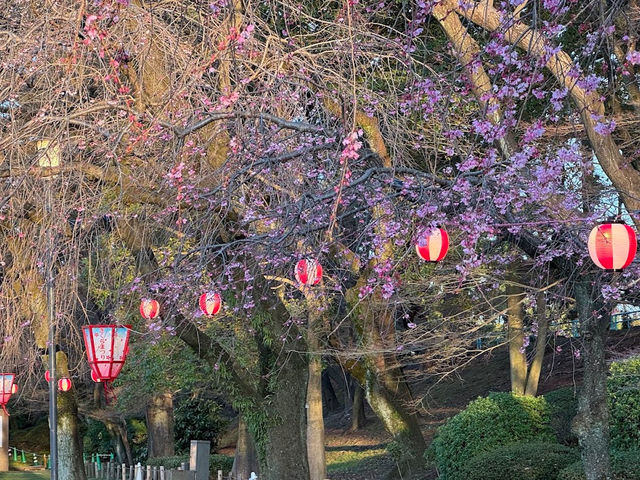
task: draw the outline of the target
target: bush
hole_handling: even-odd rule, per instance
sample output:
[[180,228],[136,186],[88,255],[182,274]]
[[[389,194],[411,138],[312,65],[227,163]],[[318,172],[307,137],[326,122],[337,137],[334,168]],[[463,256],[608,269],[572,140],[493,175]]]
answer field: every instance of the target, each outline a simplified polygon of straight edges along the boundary
[[577,393],[572,385],[548,393],[544,395],[550,409],[551,425],[559,442],[566,445],[578,445],[577,437],[572,433],[571,426],[572,421],[577,413]]
[[[189,455],[179,455],[177,456],[158,457],[149,459],[146,464],[153,466],[163,466],[167,469],[177,469],[183,462],[189,464]],[[214,474],[217,470],[221,470],[225,473],[229,472],[232,468],[233,464],[233,457],[229,457],[224,455],[212,454],[210,457],[210,472]]]
[[217,446],[218,437],[225,427],[226,421],[220,416],[221,408],[220,404],[215,401],[190,396],[176,399],[176,405],[174,409],[175,427],[175,443],[176,453],[188,453],[191,439],[205,440],[210,441],[212,450]]
[[615,450],[627,450],[637,448],[640,443],[640,358],[633,358],[625,361],[612,363],[608,383],[610,422],[610,431],[611,447]]
[[579,452],[569,447],[554,443],[521,443],[501,447],[491,451],[483,453],[471,459],[460,472],[460,477],[469,480],[502,480],[507,479],[530,480],[545,480],[554,479],[562,469],[579,460]]
[[[633,450],[621,451],[613,452],[611,458],[612,480],[640,480],[640,451]],[[586,480],[584,469],[581,461],[577,461],[561,471],[557,476],[557,480]]]
[[554,435],[550,425],[549,408],[544,397],[522,397],[507,393],[493,393],[486,397],[481,397],[471,402],[464,410],[453,417],[439,429],[432,445],[434,458],[442,480],[454,480],[467,478],[459,474],[467,462],[472,458],[480,454],[510,444],[528,441],[541,442],[554,442]]

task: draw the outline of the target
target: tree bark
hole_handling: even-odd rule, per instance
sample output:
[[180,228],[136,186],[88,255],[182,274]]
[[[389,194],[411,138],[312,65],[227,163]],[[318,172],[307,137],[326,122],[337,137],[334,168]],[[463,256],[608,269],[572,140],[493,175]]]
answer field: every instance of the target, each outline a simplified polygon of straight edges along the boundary
[[120,418],[119,420],[107,419],[100,420],[103,422],[111,436],[117,459],[119,463],[125,463],[128,465],[133,465],[133,459],[130,445],[127,436],[126,425],[124,419]]
[[350,431],[356,431],[363,427],[366,423],[366,418],[364,408],[364,393],[362,387],[356,382],[354,382],[353,398],[351,416],[351,424]]
[[309,349],[308,378],[306,398],[307,418],[306,434],[307,438],[307,452],[310,475],[310,480],[324,480],[326,476],[325,441],[322,396],[322,356],[318,353],[320,345],[315,330],[318,326],[316,315],[309,313],[309,326],[307,330],[307,344]]
[[248,480],[252,472],[259,474],[259,468],[257,452],[254,440],[250,433],[244,420],[240,414],[238,421],[238,434],[234,459],[231,474],[233,478],[240,478]]
[[546,347],[546,339],[548,328],[549,319],[546,313],[546,304],[543,291],[537,294],[536,308],[538,328],[535,349],[535,354],[528,373],[525,394],[527,396],[536,396]]
[[170,392],[155,394],[150,400],[148,404],[146,413],[148,436],[148,454],[149,458],[171,456],[175,455],[174,434],[173,397]]
[[78,425],[78,410],[74,387],[69,392],[58,392],[57,399],[57,413],[58,419],[57,423],[58,471],[58,478],[66,480],[86,480],[82,454],[83,450],[79,434]]
[[424,470],[424,461],[423,456],[426,445],[416,415],[407,409],[403,402],[411,398],[408,387],[404,381],[397,379],[397,387],[391,391],[379,377],[390,374],[387,372],[381,372],[377,369],[362,365],[363,363],[349,362],[344,365],[354,378],[361,384],[367,401],[376,415],[381,421],[386,431],[391,434],[403,456],[398,459],[398,468],[402,476],[420,472]]
[[[307,375],[307,363],[296,353],[291,353],[278,372],[277,387],[270,398],[266,400],[269,408],[263,412],[267,420],[263,426],[262,447],[259,451],[260,460],[261,480],[309,480],[309,465],[307,459],[306,436],[306,417],[305,410]],[[260,426],[255,425],[253,430]]]
[[331,412],[337,410],[340,406],[337,396],[333,387],[329,373],[329,372],[326,368],[322,373],[322,390],[324,401],[325,406],[326,404],[326,411]]
[[578,398],[578,412],[573,422],[573,430],[578,437],[582,452],[582,458],[587,480],[611,480],[609,445],[609,418],[607,400],[607,371],[605,359],[605,347],[609,318],[604,313],[602,306],[594,304],[591,280],[588,278],[577,282],[575,289],[575,297],[579,317],[583,347],[584,373],[582,386]]
[[523,288],[518,285],[511,285],[507,288],[508,298],[508,339],[510,366],[511,389],[514,394],[521,395],[525,394],[527,378],[527,371],[526,354],[522,351],[524,338],[523,323],[523,311],[522,302],[524,298]]

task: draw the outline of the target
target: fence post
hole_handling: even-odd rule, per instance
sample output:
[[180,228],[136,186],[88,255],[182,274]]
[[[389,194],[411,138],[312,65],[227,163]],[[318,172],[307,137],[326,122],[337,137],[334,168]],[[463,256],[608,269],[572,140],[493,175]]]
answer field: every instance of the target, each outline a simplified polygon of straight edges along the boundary
[[145,480],[152,480],[151,477],[151,467],[152,466],[148,465],[146,467],[146,476]]
[[129,468],[129,479],[127,480],[134,480],[134,465],[130,465]]
[[160,474],[160,480],[165,480],[165,473],[164,466],[160,466],[159,468]]
[[222,470],[218,470],[217,473],[217,480],[223,480],[223,474]]
[[138,462],[135,467],[135,480],[143,480],[142,475],[142,467],[140,463],[141,462]]
[[127,480],[126,475],[126,464],[124,463],[122,463],[121,467],[121,480]]

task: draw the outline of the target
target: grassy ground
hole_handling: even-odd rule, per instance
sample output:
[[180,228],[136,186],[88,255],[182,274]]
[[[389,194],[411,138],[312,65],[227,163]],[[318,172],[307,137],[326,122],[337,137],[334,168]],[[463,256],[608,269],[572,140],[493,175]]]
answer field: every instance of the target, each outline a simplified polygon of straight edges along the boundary
[[18,471],[13,472],[8,472],[0,473],[0,480],[48,480],[50,477],[48,471],[38,471],[30,472]]

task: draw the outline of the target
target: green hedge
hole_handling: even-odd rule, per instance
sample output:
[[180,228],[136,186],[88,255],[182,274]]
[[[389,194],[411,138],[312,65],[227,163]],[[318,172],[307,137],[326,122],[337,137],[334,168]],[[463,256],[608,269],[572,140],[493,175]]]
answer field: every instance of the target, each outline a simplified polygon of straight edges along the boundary
[[571,424],[573,419],[577,413],[577,390],[572,386],[568,386],[548,393],[544,395],[550,409],[551,425],[554,431],[558,441],[562,444],[575,446],[578,445],[578,439],[571,430]]
[[[612,480],[640,480],[640,451],[636,450],[631,450],[627,451],[621,451],[613,452],[611,456]],[[586,480],[583,466],[581,461],[578,461],[559,472],[556,480]]]
[[522,443],[504,446],[491,451],[483,453],[471,459],[460,471],[460,477],[469,480],[503,480],[507,479],[528,480],[548,480],[556,478],[559,472],[579,459],[578,451],[569,447],[555,443]]
[[612,450],[624,450],[637,449],[640,444],[640,358],[633,358],[625,361],[612,363],[608,380],[610,423],[610,436]]
[[[146,464],[153,466],[163,466],[167,469],[177,469],[184,462],[188,464],[189,462],[189,455],[179,455],[177,456],[172,456],[151,458],[147,460]],[[225,474],[230,471],[233,465],[233,457],[229,457],[224,455],[212,454],[210,457],[210,472],[214,473],[221,469]]]
[[522,397],[507,393],[493,393],[486,397],[481,397],[471,402],[467,408],[453,417],[444,425],[440,427],[432,444],[432,454],[442,480],[462,480],[461,472],[468,461],[478,455],[506,445],[528,441],[535,442],[555,442],[553,431],[550,425],[549,408],[544,397]]

